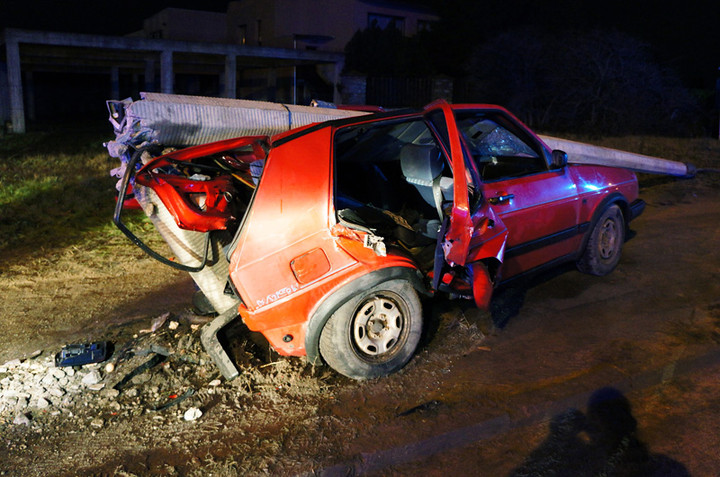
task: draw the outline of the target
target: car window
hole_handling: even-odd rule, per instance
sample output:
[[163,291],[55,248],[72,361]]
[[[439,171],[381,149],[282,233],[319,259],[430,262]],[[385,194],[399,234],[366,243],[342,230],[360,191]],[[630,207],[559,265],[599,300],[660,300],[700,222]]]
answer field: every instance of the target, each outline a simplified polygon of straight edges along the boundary
[[483,181],[494,181],[531,174],[547,170],[547,163],[539,151],[534,148],[531,141],[526,138],[520,138],[521,132],[517,130],[508,119],[496,114],[472,111],[468,112],[457,112],[457,120],[459,128],[481,175]]

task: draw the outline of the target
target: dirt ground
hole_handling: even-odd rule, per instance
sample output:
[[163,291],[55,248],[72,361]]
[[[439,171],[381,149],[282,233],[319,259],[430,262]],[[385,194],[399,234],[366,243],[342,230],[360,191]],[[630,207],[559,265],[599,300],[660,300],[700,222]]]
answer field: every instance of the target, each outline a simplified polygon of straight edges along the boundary
[[[193,286],[189,278],[159,265],[128,244],[127,261],[95,256],[91,261],[82,245],[58,255],[52,249],[2,258],[0,362],[47,362],[65,343],[111,340],[116,351],[134,349],[136,353],[110,371],[98,366],[106,391],[82,387],[65,406],[21,410],[27,421],[18,422],[18,411],[0,412],[0,475],[418,475],[718,475],[720,464],[720,261],[720,188],[716,179],[691,180],[649,179],[640,194],[649,203],[644,214],[631,226],[636,235],[626,243],[619,268],[606,278],[586,276],[569,266],[496,292],[491,313],[481,312],[464,302],[436,299],[425,302],[426,331],[419,351],[404,370],[388,378],[356,383],[322,368],[309,368],[300,359],[279,357],[254,344],[238,326],[233,334],[233,353],[244,369],[240,378],[226,383],[197,344],[199,319],[187,309]],[[138,353],[142,349],[169,349],[166,361],[139,374],[119,394],[107,392],[152,355]],[[168,311],[171,317],[154,333],[139,333]],[[190,422],[183,417],[193,407],[203,414]],[[0,373],[0,379],[12,377],[13,368]]]

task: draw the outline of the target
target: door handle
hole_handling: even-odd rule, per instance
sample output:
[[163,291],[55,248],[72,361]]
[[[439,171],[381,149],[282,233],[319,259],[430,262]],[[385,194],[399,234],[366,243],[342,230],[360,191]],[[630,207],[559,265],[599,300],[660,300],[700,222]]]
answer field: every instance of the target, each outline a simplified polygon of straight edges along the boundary
[[499,194],[495,196],[488,199],[489,203],[493,205],[507,203],[512,199],[514,198],[514,194],[507,194],[499,193]]

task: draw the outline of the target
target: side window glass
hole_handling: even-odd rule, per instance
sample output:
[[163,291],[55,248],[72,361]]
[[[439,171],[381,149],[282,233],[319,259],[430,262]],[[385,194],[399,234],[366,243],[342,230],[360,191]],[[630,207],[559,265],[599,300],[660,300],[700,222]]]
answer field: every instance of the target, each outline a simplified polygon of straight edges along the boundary
[[500,118],[494,118],[475,112],[465,113],[465,117],[457,121],[483,180],[488,181],[493,181],[522,176],[547,170],[547,165],[544,158],[534,149],[506,126]]

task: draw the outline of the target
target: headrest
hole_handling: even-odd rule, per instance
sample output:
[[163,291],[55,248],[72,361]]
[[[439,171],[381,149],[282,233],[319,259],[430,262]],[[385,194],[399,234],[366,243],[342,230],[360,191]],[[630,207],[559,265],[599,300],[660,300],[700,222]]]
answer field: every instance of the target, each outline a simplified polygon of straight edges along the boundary
[[431,185],[434,179],[441,175],[444,165],[444,161],[439,148],[433,145],[424,145],[406,144],[401,150],[400,154],[401,166],[403,174],[408,182],[420,184]]

